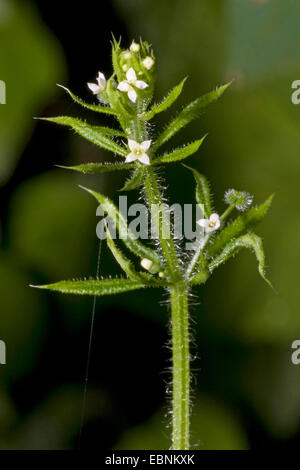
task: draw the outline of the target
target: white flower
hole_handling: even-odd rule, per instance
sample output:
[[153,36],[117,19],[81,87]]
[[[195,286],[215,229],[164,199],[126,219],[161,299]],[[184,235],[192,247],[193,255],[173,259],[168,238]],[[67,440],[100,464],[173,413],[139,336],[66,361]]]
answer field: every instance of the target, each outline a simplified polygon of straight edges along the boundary
[[219,216],[217,213],[213,213],[210,217],[209,219],[201,219],[198,221],[197,222],[200,226],[204,228],[205,232],[209,233],[210,232],[217,230],[220,227],[221,223]]
[[142,163],[148,165],[150,164],[150,160],[149,157],[146,152],[150,148],[151,144],[151,140],[144,141],[140,144],[138,143],[134,140],[128,139],[128,144],[129,148],[131,151],[126,157],[126,161],[127,163],[132,162],[136,160],[138,160]]
[[142,63],[146,69],[150,70],[153,66],[154,64],[154,60],[149,56],[147,56],[142,62]]
[[130,47],[130,50],[133,52],[138,52],[140,49],[140,45],[136,43],[134,42],[136,41],[133,41]]
[[95,95],[97,95],[104,91],[106,87],[106,79],[103,73],[99,72],[97,78],[96,77],[97,83],[89,83],[87,84],[89,88],[93,93]]
[[136,73],[132,67],[127,71],[126,76],[126,80],[120,82],[117,88],[119,90],[128,94],[128,98],[134,103],[135,103],[137,98],[137,94],[134,88],[134,87],[142,90],[148,87],[148,84],[143,81],[137,79]]

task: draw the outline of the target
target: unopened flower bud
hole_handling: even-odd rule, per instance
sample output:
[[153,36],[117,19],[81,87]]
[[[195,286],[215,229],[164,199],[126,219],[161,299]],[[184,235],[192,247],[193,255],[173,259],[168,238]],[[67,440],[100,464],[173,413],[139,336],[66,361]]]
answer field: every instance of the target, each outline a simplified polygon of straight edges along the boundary
[[150,56],[147,56],[142,62],[143,66],[148,70],[150,70],[153,66],[155,62],[154,61]]
[[133,41],[130,47],[130,50],[133,52],[138,52],[140,49],[140,45],[138,44],[134,41]]
[[146,258],[145,258],[141,260],[141,265],[145,270],[150,271],[153,265],[153,262],[150,260]]

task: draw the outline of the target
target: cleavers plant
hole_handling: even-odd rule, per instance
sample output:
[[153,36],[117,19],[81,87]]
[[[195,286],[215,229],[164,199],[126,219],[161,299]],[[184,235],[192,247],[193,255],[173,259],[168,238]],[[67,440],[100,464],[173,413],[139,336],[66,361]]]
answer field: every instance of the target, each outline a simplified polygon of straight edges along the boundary
[[[107,245],[126,276],[122,278],[111,279],[79,280],[63,281],[38,287],[64,293],[96,296],[111,295],[133,290],[147,288],[167,289],[170,295],[171,313],[172,357],[172,450],[186,450],[190,448],[190,368],[189,333],[189,293],[196,286],[205,283],[216,268],[222,264],[244,247],[253,250],[257,258],[259,274],[270,284],[265,275],[265,260],[261,238],[252,232],[252,228],[264,217],[272,201],[272,196],[260,205],[252,207],[252,196],[245,192],[231,189],[226,192],[225,201],[229,206],[221,216],[213,212],[209,185],[205,177],[195,169],[186,166],[192,172],[196,185],[196,202],[200,207],[204,217],[197,222],[203,228],[192,253],[183,249],[183,244],[175,240],[172,223],[168,216],[161,184],[161,177],[157,177],[157,168],[167,164],[183,160],[198,151],[205,137],[165,153],[160,153],[160,148],[185,126],[202,114],[207,105],[215,101],[223,94],[229,84],[220,87],[188,104],[156,135],[154,126],[149,124],[155,116],[170,107],[180,95],[184,87],[185,79],[175,86],[160,103],[151,105],[155,87],[156,66],[154,54],[147,42],[132,43],[128,50],[122,49],[120,43],[113,38],[112,45],[113,74],[108,80],[100,71],[96,83],[89,83],[88,87],[97,98],[97,104],[88,104],[63,87],[76,103],[94,112],[113,116],[119,124],[118,130],[102,126],[93,126],[79,119],[64,116],[45,119],[69,127],[84,138],[96,145],[115,154],[118,158],[108,163],[89,163],[67,168],[87,174],[108,172],[118,170],[128,170],[132,173],[121,190],[126,191],[140,188],[156,230],[151,246],[141,242],[128,227],[125,219],[111,200],[98,192],[87,189],[95,198],[116,226],[121,241],[136,258],[143,269],[125,255],[114,241],[107,226]],[[233,220],[228,220],[229,215],[235,210],[242,213]]]

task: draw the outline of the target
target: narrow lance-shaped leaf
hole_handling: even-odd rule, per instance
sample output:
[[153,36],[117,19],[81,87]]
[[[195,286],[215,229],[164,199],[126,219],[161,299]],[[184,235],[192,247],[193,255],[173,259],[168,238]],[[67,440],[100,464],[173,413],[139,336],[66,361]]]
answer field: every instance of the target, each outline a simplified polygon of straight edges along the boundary
[[207,248],[206,252],[209,257],[216,255],[232,238],[235,238],[241,235],[261,221],[264,217],[266,215],[267,211],[271,204],[273,198],[272,194],[265,202],[258,206],[252,208],[247,212],[243,214],[238,217],[231,223],[222,230],[216,237],[212,245]]
[[172,152],[161,156],[155,159],[153,162],[154,165],[164,163],[169,163],[185,159],[186,158],[195,153],[199,148],[204,140],[206,136],[203,137],[203,138],[192,143],[175,150]]
[[66,87],[59,84],[58,85],[58,86],[66,91],[76,103],[87,109],[100,113],[108,114],[110,115],[114,115],[116,114],[114,110],[108,106],[96,105],[90,104],[85,102],[85,101],[78,97],[73,93]]
[[270,281],[266,278],[265,271],[265,257],[262,240],[260,237],[253,233],[248,233],[240,237],[232,239],[225,247],[220,254],[216,256],[209,266],[209,270],[212,271],[225,262],[242,248],[247,248],[253,250],[255,254],[256,258],[258,262],[258,270],[263,279],[272,287],[273,287]]
[[[113,129],[105,126],[90,126],[94,131],[105,136],[122,137],[126,138],[126,134],[122,131],[117,129]],[[81,121],[79,122],[84,122],[82,123],[86,124],[85,122]]]
[[209,184],[205,176],[201,174],[196,170],[186,165],[183,165],[187,168],[192,171],[196,182],[196,202],[200,207],[202,211],[205,218],[209,218],[212,213],[211,202],[211,197]]
[[102,208],[108,215],[112,220],[116,226],[122,240],[129,250],[141,258],[147,258],[149,259],[159,266],[161,266],[161,261],[158,255],[155,251],[150,248],[145,246],[137,239],[133,233],[128,227],[126,222],[122,214],[118,210],[112,201],[108,198],[96,192],[83,187],[81,188],[85,190],[92,194],[100,204]]
[[93,126],[93,128],[101,134],[108,136],[118,137],[122,137],[126,138],[126,134],[122,131],[117,129],[113,129],[105,126]]
[[112,46],[112,62],[113,68],[115,72],[117,75],[118,81],[121,81],[124,73],[121,68],[119,62],[119,56],[121,52],[120,44],[121,40],[120,38],[118,42],[114,36],[113,35]]
[[114,153],[118,154],[122,156],[126,156],[128,152],[122,147],[112,140],[107,137],[100,131],[101,127],[93,126],[86,123],[78,119],[67,116],[60,116],[62,117],[46,118],[41,119],[70,127],[75,131],[81,136],[87,140],[98,146]]
[[167,126],[158,138],[155,144],[154,150],[156,150],[173,136],[180,130],[190,122],[195,119],[199,117],[204,111],[207,106],[217,100],[224,92],[230,84],[230,83],[222,86],[211,92],[204,95],[192,102],[183,109]]
[[116,260],[125,273],[132,279],[137,281],[142,282],[142,281],[138,273],[134,268],[130,260],[121,252],[116,245],[113,240],[108,225],[106,228],[107,242],[107,244],[113,255]]
[[80,172],[84,174],[92,174],[103,173],[118,170],[129,170],[135,167],[135,163],[126,163],[120,162],[114,163],[107,162],[103,163],[92,163],[82,164],[74,166],[66,166],[58,165],[58,167],[69,170],[72,170]]
[[182,91],[186,78],[184,78],[181,82],[172,89],[169,93],[160,103],[155,105],[148,111],[140,115],[141,119],[145,120],[149,120],[153,118],[155,115],[164,111],[170,107],[176,100],[180,95]]
[[132,190],[137,188],[142,184],[144,177],[144,167],[139,167],[134,170],[134,171],[130,177],[125,183],[123,187],[119,190],[122,191],[127,191]]
[[38,286],[30,286],[33,287],[60,292],[66,294],[88,295],[95,296],[111,295],[144,288],[146,284],[128,279],[117,278],[117,279],[88,280],[61,281],[56,283]]

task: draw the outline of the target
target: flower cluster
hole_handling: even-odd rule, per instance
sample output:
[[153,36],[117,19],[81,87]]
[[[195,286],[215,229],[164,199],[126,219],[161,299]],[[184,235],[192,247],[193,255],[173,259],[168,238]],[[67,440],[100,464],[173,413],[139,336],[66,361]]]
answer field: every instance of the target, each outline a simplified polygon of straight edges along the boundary
[[[133,41],[129,49],[116,53],[116,61],[119,68],[118,78],[119,82],[117,86],[118,90],[127,94],[128,98],[132,103],[136,103],[138,96],[138,90],[146,90],[150,85],[144,80],[138,79],[138,75],[150,79],[149,75],[150,71],[154,68],[155,62],[154,58],[150,51],[148,44],[144,42],[141,45]],[[103,73],[99,71],[96,81],[98,83],[88,83],[87,85],[94,95],[96,95],[101,99],[107,85],[107,81]],[[122,80],[120,79],[122,74],[126,73]]]

